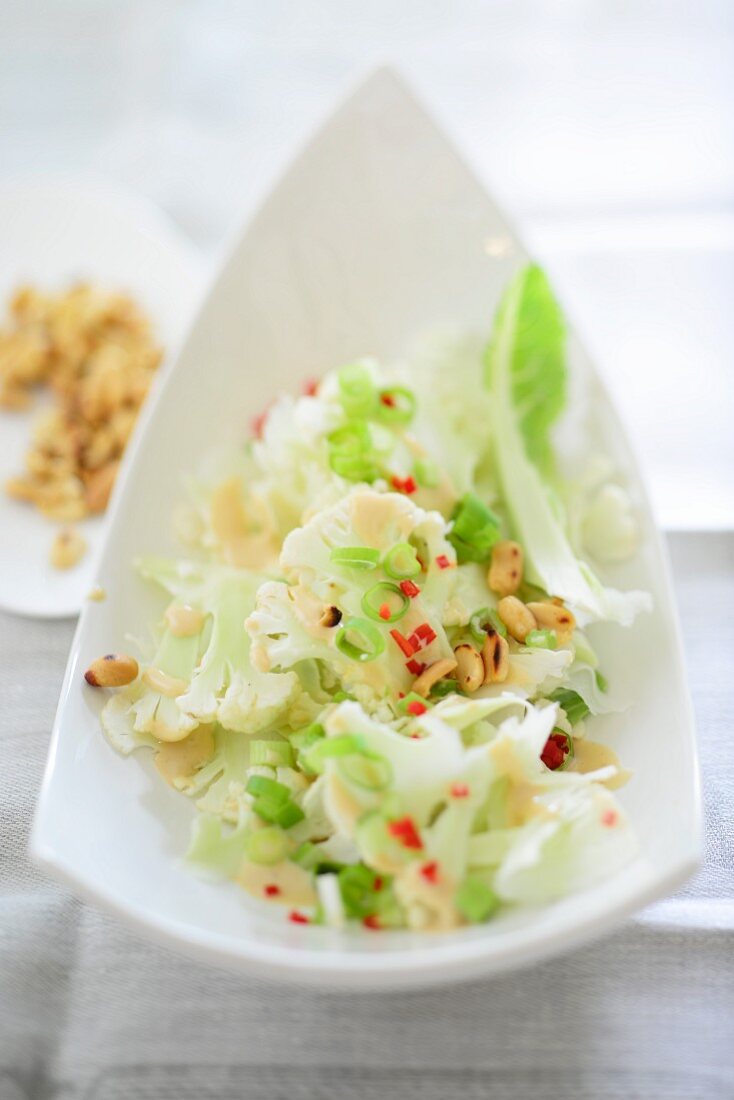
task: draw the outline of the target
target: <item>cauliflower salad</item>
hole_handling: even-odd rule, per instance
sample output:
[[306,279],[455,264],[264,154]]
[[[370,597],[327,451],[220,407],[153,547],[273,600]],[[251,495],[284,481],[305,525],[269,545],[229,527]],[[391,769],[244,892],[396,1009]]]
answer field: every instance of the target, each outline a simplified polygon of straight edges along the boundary
[[193,480],[175,522],[186,549],[182,559],[143,557],[135,563],[140,576],[168,597],[145,658],[111,654],[93,663],[85,677],[91,685],[114,688],[101,714],[104,733],[118,752],[150,751],[160,777],[197,807],[188,857],[191,864],[234,881],[293,923],[439,931],[491,920],[505,908],[555,899],[618,871],[636,852],[635,836],[613,791],[627,778],[613,751],[593,740],[593,717],[619,705],[584,628],[610,621],[627,627],[651,605],[647,593],[609,589],[597,575],[605,559],[620,561],[635,551],[636,528],[627,495],[603,465],[583,489],[562,476],[551,433],[568,402],[564,320],[544,273],[532,264],[515,275],[501,300],[488,342],[465,338],[433,342],[406,363],[389,366],[368,359],[346,365],[305,386],[300,397],[281,396],[253,422],[250,442],[232,454],[217,457]]

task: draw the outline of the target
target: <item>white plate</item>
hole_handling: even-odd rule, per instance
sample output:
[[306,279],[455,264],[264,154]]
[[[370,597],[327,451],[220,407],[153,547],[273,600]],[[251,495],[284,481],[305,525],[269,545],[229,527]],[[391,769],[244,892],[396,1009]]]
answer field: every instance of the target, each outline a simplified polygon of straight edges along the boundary
[[[174,348],[192,311],[202,280],[202,262],[192,246],[154,206],[137,196],[85,180],[19,181],[0,188],[0,304],[21,281],[61,290],[77,279],[91,279],[111,288],[128,289],[153,319],[160,340],[166,348]],[[96,570],[95,558],[106,524],[105,518],[94,518],[79,525],[91,549],[76,568],[61,572],[51,568],[48,558],[53,535],[61,524],[49,522],[33,508],[8,498],[0,489],[0,609],[30,616],[63,617],[78,614]],[[9,476],[22,472],[35,409],[26,414],[0,411],[0,487]]]
[[151,593],[132,573],[130,562],[138,552],[176,552],[169,514],[181,494],[181,477],[225,434],[245,435],[250,417],[281,389],[295,390],[299,379],[369,352],[390,358],[424,330],[444,321],[487,331],[498,294],[524,253],[505,221],[441,134],[393,74],[381,70],[356,92],[315,137],[244,230],[214,284],[167,383],[148,413],[115,505],[99,577],[110,597],[83,610],[66,675],[32,845],[38,860],[81,892],[163,942],[208,960],[253,973],[351,989],[417,985],[501,971],[581,944],[682,883],[697,864],[700,844],[700,804],[693,724],[666,562],[633,461],[616,418],[583,352],[574,347],[571,365],[591,390],[592,429],[626,473],[641,510],[643,545],[638,559],[612,579],[652,590],[656,609],[629,633],[609,628],[603,655],[610,678],[625,683],[637,701],[633,711],[598,724],[636,774],[623,796],[641,840],[642,856],[623,873],[593,889],[541,909],[512,912],[486,926],[433,936],[303,928],[287,923],[281,911],[251,899],[234,885],[202,882],[182,863],[193,808],[138,760],[121,760],[108,746],[97,727],[101,698],[81,680],[88,661],[119,644],[128,630],[138,634],[151,616]]

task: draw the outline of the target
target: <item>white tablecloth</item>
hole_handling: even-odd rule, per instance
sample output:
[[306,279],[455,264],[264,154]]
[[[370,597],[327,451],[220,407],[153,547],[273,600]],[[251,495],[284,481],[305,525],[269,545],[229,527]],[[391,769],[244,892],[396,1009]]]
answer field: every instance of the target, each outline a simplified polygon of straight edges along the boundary
[[669,537],[699,730],[708,822],[706,866],[678,896],[648,909],[606,940],[530,970],[461,986],[407,994],[322,994],[250,981],[196,964],[147,943],[105,914],[78,902],[28,864],[26,843],[72,626],[0,618],[0,686],[2,742],[0,778],[0,1100],[235,1100],[414,1100],[480,1099],[587,1100],[717,1100],[734,1095],[734,788],[734,534],[680,534]]

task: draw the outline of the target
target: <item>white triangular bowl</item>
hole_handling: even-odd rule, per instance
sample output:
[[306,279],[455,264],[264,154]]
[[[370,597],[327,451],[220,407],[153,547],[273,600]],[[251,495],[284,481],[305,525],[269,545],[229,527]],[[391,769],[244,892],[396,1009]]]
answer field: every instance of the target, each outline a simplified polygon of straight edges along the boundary
[[433,122],[394,73],[381,69],[360,86],[310,142],[245,226],[215,279],[163,389],[148,408],[116,498],[98,578],[109,597],[82,612],[67,669],[32,840],[33,853],[42,864],[82,894],[167,945],[231,969],[320,986],[356,989],[410,987],[496,973],[573,948],[610,929],[636,910],[680,886],[696,866],[701,848],[700,798],[693,722],[666,559],[624,431],[584,351],[572,340],[571,368],[588,393],[590,430],[625,474],[640,515],[643,541],[637,558],[611,579],[652,591],[656,608],[630,631],[608,629],[602,642],[605,671],[637,701],[627,713],[600,721],[598,728],[635,774],[622,796],[640,838],[640,857],[622,873],[582,893],[547,906],[508,913],[491,923],[443,935],[396,932],[337,931],[287,923],[280,908],[253,900],[235,885],[201,881],[182,861],[194,808],[162,783],[149,764],[119,758],[98,730],[99,697],[83,684],[82,672],[93,658],[120,645],[127,632],[139,635],[151,618],[151,593],[130,568],[135,554],[178,552],[170,516],[182,493],[182,478],[224,437],[245,438],[251,417],[280,391],[295,391],[302,379],[364,354],[394,358],[421,333],[443,324],[487,333],[500,290],[526,255],[512,228]]

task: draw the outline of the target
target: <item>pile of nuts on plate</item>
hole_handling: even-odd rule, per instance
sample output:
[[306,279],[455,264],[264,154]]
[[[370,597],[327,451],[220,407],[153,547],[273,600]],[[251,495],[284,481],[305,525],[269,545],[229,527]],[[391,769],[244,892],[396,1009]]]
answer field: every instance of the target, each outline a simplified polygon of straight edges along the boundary
[[[44,516],[67,524],[105,510],[117,473],[120,459],[163,353],[153,338],[150,322],[131,298],[82,283],[61,294],[45,294],[32,287],[20,287],[10,300],[8,321],[0,329],[0,408],[16,410],[28,407],[37,387],[49,387],[54,401],[38,415],[23,473],[5,483],[9,496],[33,504]],[[84,554],[85,541],[77,531],[66,527],[57,534],[50,560],[57,568],[69,568]]]

